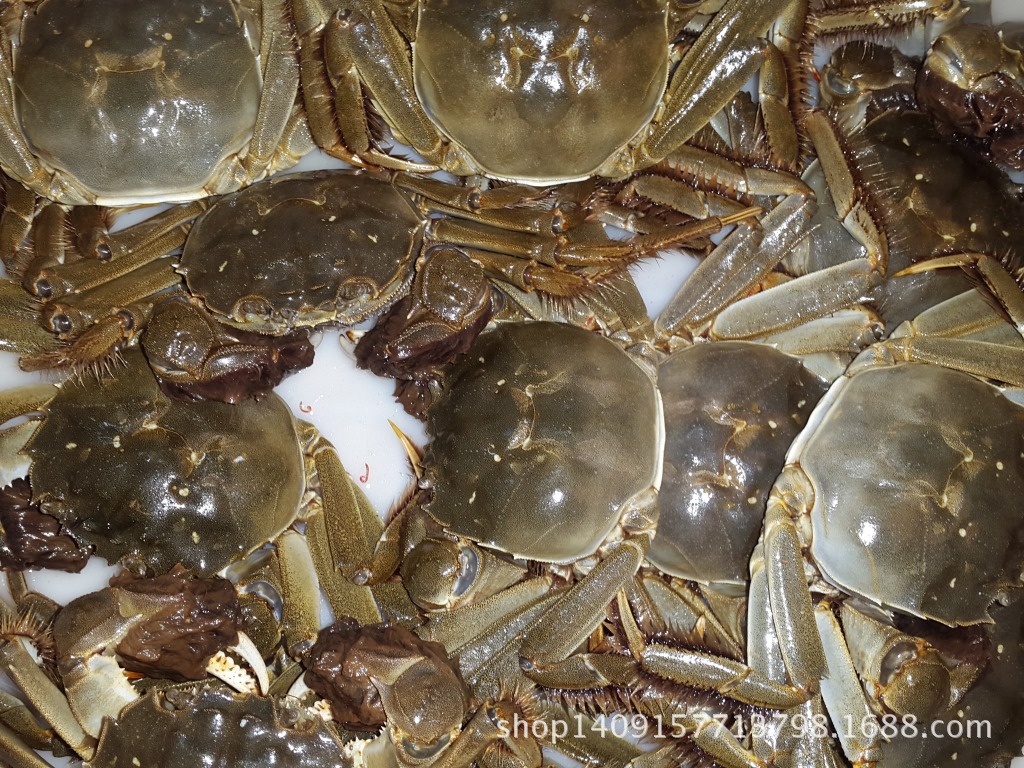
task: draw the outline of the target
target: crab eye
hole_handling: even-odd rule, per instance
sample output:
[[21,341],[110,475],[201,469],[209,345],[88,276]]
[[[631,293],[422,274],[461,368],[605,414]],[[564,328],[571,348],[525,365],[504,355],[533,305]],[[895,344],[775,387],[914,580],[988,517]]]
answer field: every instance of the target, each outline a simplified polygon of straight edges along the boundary
[[52,316],[50,320],[51,329],[58,335],[68,334],[72,331],[74,326],[72,321],[68,315],[63,313],[57,313]]
[[113,257],[113,253],[111,247],[105,242],[100,242],[96,248],[96,255],[97,259],[103,262],[110,261]]
[[455,597],[460,597],[468,591],[476,580],[479,569],[479,558],[475,551],[470,547],[465,547],[460,551],[459,560],[459,570],[457,578],[454,583],[452,592]]
[[854,82],[850,79],[838,74],[834,69],[829,69],[826,75],[826,84],[829,90],[840,96],[852,96],[857,90]]
[[911,644],[905,643],[899,643],[889,650],[882,661],[880,675],[882,684],[888,684],[896,673],[909,661],[915,657],[916,653],[916,647]]
[[125,331],[129,331],[133,329],[135,325],[135,318],[130,312],[124,311],[120,311],[116,313],[117,318],[121,321],[122,326]]
[[44,277],[40,277],[32,284],[32,292],[37,296],[43,298],[50,298],[53,294],[53,286],[49,279]]

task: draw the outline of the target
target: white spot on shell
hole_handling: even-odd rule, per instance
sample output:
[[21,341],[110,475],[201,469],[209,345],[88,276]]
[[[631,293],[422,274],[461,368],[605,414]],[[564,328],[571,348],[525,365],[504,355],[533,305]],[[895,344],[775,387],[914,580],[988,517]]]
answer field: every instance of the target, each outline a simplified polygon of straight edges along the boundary
[[473,504],[475,502],[476,496],[476,492],[475,489],[469,498],[468,501],[469,504]]
[[769,420],[768,424],[772,430],[777,429],[778,425],[774,420]]
[[182,487],[178,489],[178,495],[184,498],[188,496],[189,494],[189,489],[186,487]]
[[1001,461],[997,461],[996,464],[996,469],[1000,471],[1004,470],[1004,465]]
[[507,13],[501,13],[499,17],[500,21],[503,23],[507,22],[509,18]]
[[194,543],[198,544],[200,541],[200,536],[198,532],[194,531],[193,531],[191,535],[191,537]]
[[332,215],[326,220],[330,223],[333,222],[337,220],[337,216],[336,215]]
[[1000,643],[997,647],[997,654],[1002,655],[1004,652],[1004,645]]
[[966,538],[967,534],[967,532],[965,528],[960,528],[958,532],[961,538]]
[[165,40],[169,41],[173,39],[173,35],[169,32],[165,32],[162,36]]
[[121,446],[121,440],[119,435],[115,435],[113,438],[112,443],[113,447],[118,448],[122,447]]
[[972,222],[970,226],[970,230],[972,233],[977,232],[977,224],[976,222]]
[[227,259],[226,261],[222,262],[218,268],[218,272],[223,272],[226,267],[228,263]]
[[258,229],[254,229],[250,231],[252,235],[256,236],[260,234],[260,232]]
[[378,242],[379,238],[377,235],[369,234],[368,237],[369,240],[376,244]]
[[494,453],[493,458],[495,463],[500,463],[502,460],[500,454]]
[[757,503],[757,501],[756,497],[748,497],[747,499],[747,503],[753,505]]
[[505,379],[502,379],[497,382],[497,386],[502,386],[507,383]]
[[924,174],[918,173],[919,174],[915,174],[915,180],[920,181],[924,179]]
[[70,442],[65,445],[66,449],[71,450],[77,448],[77,443],[71,442]]
[[949,584],[950,588],[955,588],[956,580],[955,576],[950,582]]
[[90,48],[93,44],[94,41],[91,39],[87,39],[84,43],[84,47],[86,48]]

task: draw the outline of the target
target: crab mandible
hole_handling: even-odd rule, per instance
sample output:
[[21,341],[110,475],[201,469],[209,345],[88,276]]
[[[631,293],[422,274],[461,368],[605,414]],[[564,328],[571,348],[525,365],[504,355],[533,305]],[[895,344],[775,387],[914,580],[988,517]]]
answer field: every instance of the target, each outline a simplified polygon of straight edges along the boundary
[[280,168],[293,164],[312,147],[301,110],[296,108],[299,69],[285,3],[280,0],[219,0],[213,3],[179,0],[148,3],[131,0],[21,0],[5,4],[0,45],[0,125],[0,167],[39,194],[63,203],[117,205],[189,200],[234,190]]

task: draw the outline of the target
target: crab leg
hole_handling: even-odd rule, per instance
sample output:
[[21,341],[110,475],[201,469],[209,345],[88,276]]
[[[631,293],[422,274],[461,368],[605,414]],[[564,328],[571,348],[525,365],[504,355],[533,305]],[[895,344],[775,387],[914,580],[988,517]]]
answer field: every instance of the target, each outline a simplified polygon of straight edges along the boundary
[[914,336],[972,338],[976,340],[996,342],[1008,346],[1019,346],[1024,342],[1016,329],[997,313],[978,291],[970,290],[955,296],[925,311],[906,323],[899,335]]
[[876,219],[863,190],[854,177],[846,160],[849,150],[841,133],[831,121],[820,110],[813,110],[807,114],[805,124],[818,155],[819,161],[840,220],[857,241],[867,249],[867,255],[874,269],[884,276],[888,270],[889,249],[883,226]]
[[713,18],[692,48],[684,55],[669,86],[670,99],[665,106],[666,120],[658,125],[636,151],[637,165],[641,167],[654,164],[691,138],[720,111],[761,65],[765,57],[766,41],[758,39],[793,0],[768,0],[754,4],[741,0],[729,0]]
[[272,571],[283,598],[282,613],[282,628],[288,652],[295,658],[313,644],[321,625],[320,608],[320,593],[318,587],[318,573],[309,549],[302,535],[292,530],[287,530],[275,541],[276,549],[275,556],[272,560]]
[[51,749],[55,733],[49,728],[41,728],[36,719],[24,701],[6,691],[0,690],[0,720],[7,735],[16,737],[20,741],[32,749],[40,750]]
[[[252,137],[241,165],[244,178],[255,179],[272,166],[273,157],[293,122],[292,116],[299,85],[299,68],[292,49],[292,37],[294,33],[287,21],[286,3],[281,0],[264,0],[261,4],[261,33],[260,58],[263,63],[263,89]],[[239,181],[227,173],[227,189],[214,190],[219,193],[239,186]],[[313,146],[307,141],[305,147],[296,147],[299,151],[294,157],[295,162]]]
[[[783,712],[780,717],[768,720],[760,731],[751,733],[753,752],[768,764],[774,764],[776,755],[791,754],[792,764],[798,768],[840,768],[845,765],[831,739],[827,738],[807,738],[806,728],[797,728],[794,723],[814,723],[825,717],[822,698],[820,694],[797,706]],[[748,631],[748,664],[778,684],[786,684],[787,671],[772,619],[766,572],[762,568],[752,572],[749,590]]]
[[14,768],[53,768],[48,763],[37,755],[33,749],[22,741],[15,732],[0,721],[0,759]]
[[[828,676],[821,681],[821,695],[826,707],[836,721],[844,722],[843,718],[849,718],[849,722],[863,723],[866,719],[875,722],[875,718],[868,705],[841,628],[826,602],[815,608],[814,616],[822,639],[829,672]],[[841,729],[840,739],[844,753],[856,765],[874,765],[880,758],[880,746],[876,729],[861,728]],[[869,738],[868,731],[874,733],[874,738]]]
[[889,33],[911,28],[923,22],[933,20],[945,24],[954,23],[969,10],[957,0],[890,0],[883,2],[865,2],[856,0],[846,3],[835,3],[813,12],[811,24],[816,36],[834,36],[854,32]]
[[979,253],[962,253],[918,262],[897,273],[894,277],[925,272],[946,267],[960,267],[979,276],[988,292],[1006,312],[1019,334],[1024,335],[1024,268],[1014,266],[989,254]]
[[5,200],[4,210],[0,218],[0,258],[9,275],[19,276],[22,272],[23,262],[26,255],[22,246],[31,230],[36,208],[36,194],[16,180],[4,177],[3,181]]
[[693,593],[687,583],[680,580],[668,584],[650,573],[642,573],[626,591],[629,605],[634,615],[648,616],[655,624],[656,632],[668,632],[675,636],[698,643],[715,651],[737,659],[743,656],[743,639],[734,637],[699,595]]
[[814,200],[791,196],[765,216],[759,229],[739,227],[717,247],[695,270],[672,299],[657,321],[658,329],[678,334],[707,322],[740,295],[748,291],[770,272],[806,233],[806,227],[813,212]]
[[59,342],[52,332],[48,331],[39,324],[38,310],[33,299],[17,282],[0,278],[0,317],[3,329],[0,335],[0,350],[24,354],[38,354],[54,350],[59,347]]
[[84,759],[90,759],[95,748],[95,741],[81,728],[64,695],[37,665],[30,654],[18,640],[5,640],[0,645],[0,663],[20,689],[25,694],[47,722],[52,725],[56,733]]
[[[333,154],[360,165],[370,163],[386,167],[417,171],[437,170],[435,166],[400,161],[374,150],[366,124],[360,82],[364,82],[379,101],[381,109],[396,126],[403,139],[430,161],[437,159],[442,149],[442,141],[409,85],[412,81],[412,70],[406,45],[382,3],[377,0],[355,0],[343,11],[335,0],[300,0],[295,4],[300,34],[305,42],[301,50],[318,48],[317,39],[321,37],[326,63],[325,71],[306,57],[303,62],[304,90],[308,87],[312,97],[306,96],[314,136],[331,139],[323,145]],[[330,89],[336,84],[343,97],[338,110],[342,142],[335,140]]]

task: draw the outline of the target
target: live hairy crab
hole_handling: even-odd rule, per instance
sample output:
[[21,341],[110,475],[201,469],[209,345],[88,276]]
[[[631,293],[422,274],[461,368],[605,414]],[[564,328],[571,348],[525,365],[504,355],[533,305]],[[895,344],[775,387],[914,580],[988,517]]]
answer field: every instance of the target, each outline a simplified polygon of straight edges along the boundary
[[278,0],[171,0],[167,2],[63,0],[17,1],[4,4],[0,42],[0,70],[4,84],[0,94],[0,118],[4,138],[0,145],[0,167],[39,194],[62,203],[116,205],[189,200],[236,189],[298,160],[311,146],[304,118],[296,105],[299,71],[286,4]]
[[[602,287],[637,259],[674,244],[700,244],[723,226],[759,211],[755,208],[685,224],[667,224],[623,241],[612,240],[594,219],[604,206],[601,192],[588,184],[544,190],[511,186],[487,191],[405,174],[333,170],[280,176],[210,202],[200,201],[171,209],[129,229],[110,234],[102,217],[89,218],[51,203],[32,229],[35,253],[12,247],[6,267],[28,291],[7,280],[1,284],[6,346],[22,353],[24,368],[102,369],[123,350],[140,342],[161,378],[185,395],[233,400],[268,391],[288,371],[311,362],[308,329],[327,325],[349,327],[398,303],[373,339],[376,370],[407,378],[440,355],[464,348],[502,302],[493,286],[591,307],[597,316],[613,316],[612,300],[602,297]],[[71,244],[50,232],[61,233],[65,215],[82,225]],[[170,255],[184,243],[182,256]]]

